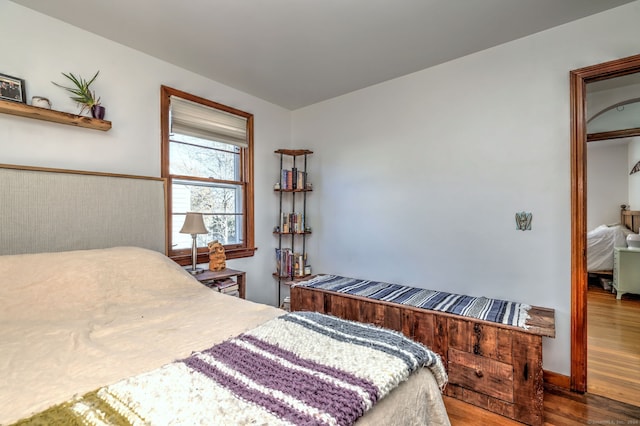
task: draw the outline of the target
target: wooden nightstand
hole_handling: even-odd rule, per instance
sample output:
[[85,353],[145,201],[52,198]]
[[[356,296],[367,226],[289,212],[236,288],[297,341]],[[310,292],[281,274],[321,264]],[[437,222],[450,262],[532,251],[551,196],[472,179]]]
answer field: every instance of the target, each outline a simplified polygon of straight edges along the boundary
[[245,300],[246,282],[246,272],[227,268],[226,269],[219,271],[206,270],[199,274],[193,275],[198,281],[208,286],[215,282],[219,282],[235,278],[238,288],[239,297]]

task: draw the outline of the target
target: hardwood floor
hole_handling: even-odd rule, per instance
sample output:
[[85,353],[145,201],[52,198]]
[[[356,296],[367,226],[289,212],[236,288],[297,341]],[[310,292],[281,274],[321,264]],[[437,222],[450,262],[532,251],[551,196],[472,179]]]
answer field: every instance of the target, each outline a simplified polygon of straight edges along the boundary
[[606,291],[601,287],[590,285],[588,293],[588,312],[587,316],[588,338],[588,359],[587,388],[589,393],[606,397],[631,404],[640,405],[640,295],[624,294],[622,300],[616,300],[615,295]]
[[[596,395],[575,393],[549,385],[545,386],[544,403],[544,426],[573,426],[590,424],[595,425],[640,425],[640,407],[613,400]],[[443,397],[452,426],[481,425],[504,426],[515,426],[523,424],[449,397]]]
[[[544,424],[558,426],[587,425],[640,425],[640,296],[632,295],[624,295],[621,301],[616,300],[614,295],[600,287],[590,286],[588,294],[588,394],[575,393],[549,385],[545,385],[544,402]],[[452,426],[481,425],[509,426],[522,424],[452,398],[444,397]]]

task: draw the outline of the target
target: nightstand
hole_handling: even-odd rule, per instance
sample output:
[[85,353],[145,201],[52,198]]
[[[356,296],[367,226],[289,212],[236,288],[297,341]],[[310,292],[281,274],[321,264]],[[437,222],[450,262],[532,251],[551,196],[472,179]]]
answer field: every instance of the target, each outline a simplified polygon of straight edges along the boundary
[[224,282],[228,280],[235,280],[236,284],[237,282],[239,297],[245,300],[246,282],[246,272],[227,268],[226,269],[219,271],[206,270],[199,274],[193,275],[193,277],[203,284],[213,289],[216,285]]
[[626,293],[631,293],[640,294],[640,250],[627,248],[616,247],[614,250],[614,262],[613,285],[617,294],[616,298],[621,299],[622,295]]

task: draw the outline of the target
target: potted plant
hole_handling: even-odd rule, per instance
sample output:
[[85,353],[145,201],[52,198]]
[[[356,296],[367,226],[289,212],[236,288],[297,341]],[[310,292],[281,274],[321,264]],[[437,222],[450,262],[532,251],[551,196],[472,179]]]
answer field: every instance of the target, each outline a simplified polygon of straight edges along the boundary
[[61,74],[73,83],[73,87],[67,87],[52,81],[53,84],[66,90],[73,94],[70,98],[82,106],[80,112],[81,116],[85,110],[91,111],[92,118],[104,119],[105,108],[100,105],[100,98],[95,96],[95,92],[90,89],[91,84],[95,81],[100,71],[97,71],[89,81],[72,73],[63,73]]

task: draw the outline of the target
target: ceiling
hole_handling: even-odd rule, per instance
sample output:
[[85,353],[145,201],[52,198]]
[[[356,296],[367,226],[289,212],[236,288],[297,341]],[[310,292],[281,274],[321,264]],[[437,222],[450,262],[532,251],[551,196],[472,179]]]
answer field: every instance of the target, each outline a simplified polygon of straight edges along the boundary
[[107,0],[11,0],[16,3],[43,13],[283,107],[292,110],[423,69],[627,3],[634,0],[264,0]]

